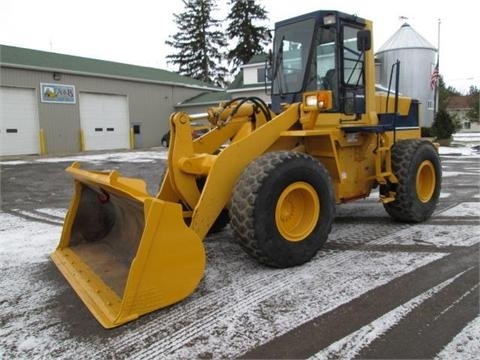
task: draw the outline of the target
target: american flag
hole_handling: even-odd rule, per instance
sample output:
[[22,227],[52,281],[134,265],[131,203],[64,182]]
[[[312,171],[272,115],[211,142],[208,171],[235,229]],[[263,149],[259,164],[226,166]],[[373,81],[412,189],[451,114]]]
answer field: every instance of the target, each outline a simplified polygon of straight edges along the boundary
[[437,87],[439,78],[439,70],[438,63],[437,63],[431,75],[430,84],[431,89],[433,90]]

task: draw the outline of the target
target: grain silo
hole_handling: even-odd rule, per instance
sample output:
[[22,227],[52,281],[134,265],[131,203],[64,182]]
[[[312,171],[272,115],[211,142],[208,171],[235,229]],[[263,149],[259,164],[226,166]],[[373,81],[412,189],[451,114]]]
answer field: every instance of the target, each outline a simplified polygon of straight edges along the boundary
[[412,28],[409,24],[404,23],[397,32],[392,35],[379,49],[376,54],[376,60],[380,65],[380,77],[378,82],[382,85],[388,87],[392,65],[398,60],[400,60],[400,67],[399,92],[405,95],[418,99],[421,103],[421,120],[422,126],[430,127],[433,122],[434,92],[430,84],[431,77],[436,61],[436,48],[429,42]]

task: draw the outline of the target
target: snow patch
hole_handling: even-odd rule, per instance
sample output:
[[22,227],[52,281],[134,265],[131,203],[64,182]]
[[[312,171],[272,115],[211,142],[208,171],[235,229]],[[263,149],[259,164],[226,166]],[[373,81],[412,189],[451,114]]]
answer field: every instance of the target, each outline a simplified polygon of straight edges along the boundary
[[453,136],[453,140],[456,142],[469,142],[467,143],[474,142],[480,142],[480,133],[478,132],[472,132],[470,133],[455,133]]
[[0,161],[0,165],[22,165],[27,164],[32,162],[30,161],[16,160],[12,160],[10,161],[6,160],[4,161]]
[[349,335],[333,343],[310,358],[315,360],[330,359],[353,359],[362,349],[366,347],[376,339],[398,323],[413,310],[426,300],[430,298],[454,281],[466,271],[464,271],[419,295],[404,304],[401,305]]
[[60,238],[61,232],[61,226],[57,226],[39,222],[32,222],[22,218],[5,213],[0,212],[0,247],[2,250],[0,254],[0,261],[2,268],[14,266],[19,264],[43,262],[48,260],[48,256],[55,248]]
[[448,177],[452,177],[468,175],[477,175],[477,173],[460,172],[450,171],[442,171],[442,176],[443,178]]
[[480,203],[478,202],[464,202],[460,204],[441,213],[441,216],[447,216],[456,217],[467,216],[480,218]]
[[28,160],[10,160],[0,161],[0,165],[21,165],[31,163],[50,163],[73,162],[77,161],[94,163],[115,162],[144,163],[152,163],[158,160],[166,160],[168,156],[167,150],[162,150],[156,151],[141,151],[117,152],[98,154],[83,154],[71,156],[51,157],[45,157]]
[[480,352],[480,317],[477,317],[466,326],[460,333],[456,335],[450,343],[436,356],[435,360],[455,360],[478,359]]
[[[62,358],[104,358],[114,354],[127,354],[131,358],[198,358],[207,353],[229,358],[234,357],[261,343],[266,342],[317,316],[329,311],[372,289],[382,285],[419,267],[441,258],[445,254],[409,253],[394,253],[367,251],[346,251],[321,253],[304,266],[290,269],[274,270],[263,267],[250,260],[229,238],[229,232],[225,231],[206,241],[209,262],[204,279],[199,289],[187,300],[177,305],[155,313],[115,336],[98,338],[94,336],[85,340],[65,336],[64,319],[59,317],[58,293],[68,288],[66,282],[56,286],[45,275],[53,265],[45,261],[60,239],[61,227],[27,220],[10,214],[0,213],[1,249],[0,269],[2,289],[0,296],[0,311],[3,321],[0,331],[0,354],[6,357],[27,358],[57,357]],[[40,209],[46,215],[62,215],[65,209]],[[61,304],[68,308],[70,304]]]
[[142,163],[155,162],[155,160],[162,159],[164,160],[168,158],[166,151],[141,151],[139,152],[129,152],[113,153],[89,155],[81,155],[70,157],[62,157],[44,158],[35,160],[36,163],[46,163],[69,162],[79,161],[95,163],[112,162],[119,162]]
[[[129,348],[131,358],[143,358],[152,359],[169,357],[176,358],[198,358],[208,353],[223,358],[233,358],[256,346],[284,333],[359,296],[368,291],[384,284],[417,268],[440,258],[446,254],[404,253],[397,254],[380,252],[346,251],[318,257],[312,261],[297,268],[278,270],[264,269],[257,267],[252,271],[240,273],[226,292],[222,285],[226,274],[231,274],[228,263],[223,263],[221,272],[211,273],[208,267],[206,277],[212,292],[209,302],[204,298],[193,299],[191,305],[197,307],[196,317],[186,317],[184,311],[177,312],[177,316],[168,320],[159,312],[157,318],[143,327],[137,329],[135,338],[116,339],[109,344],[105,344],[105,349],[114,348],[121,352],[123,348]],[[175,331],[175,326],[179,321],[187,323]],[[250,282],[255,279],[255,286],[249,286]],[[95,357],[101,357],[105,354],[95,354]]]
[[[480,225],[456,225],[451,227],[447,227],[444,225],[431,225],[424,224],[415,228],[415,231],[409,231],[409,229],[399,231],[390,236],[392,243],[400,245],[433,246],[440,248],[450,246],[470,246],[480,242]],[[373,241],[372,244],[382,243],[385,239]],[[445,213],[440,214],[444,215]]]

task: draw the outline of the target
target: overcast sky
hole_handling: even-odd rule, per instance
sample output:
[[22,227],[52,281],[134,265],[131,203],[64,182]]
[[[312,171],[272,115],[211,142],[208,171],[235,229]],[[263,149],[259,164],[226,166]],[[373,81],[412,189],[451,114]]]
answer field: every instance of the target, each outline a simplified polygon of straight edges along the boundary
[[[182,0],[108,0],[54,1],[24,0],[0,0],[0,44],[9,45],[159,68],[175,70],[165,62],[165,56],[174,52],[164,42],[177,31],[172,14],[183,12]],[[470,85],[480,86],[480,54],[478,21],[479,13],[473,7],[474,2],[465,0],[447,1],[442,0],[432,1],[410,0],[395,1],[377,0],[259,0],[269,14],[269,26],[273,28],[275,22],[294,16],[321,9],[342,11],[372,20],[374,24],[374,46],[376,50],[404,23],[398,19],[403,16],[408,18],[407,22],[433,45],[437,48],[438,20],[441,19],[440,47],[440,71],[446,83],[462,91],[467,91]],[[224,18],[228,10],[227,1],[217,0],[221,8],[216,14],[218,18]]]

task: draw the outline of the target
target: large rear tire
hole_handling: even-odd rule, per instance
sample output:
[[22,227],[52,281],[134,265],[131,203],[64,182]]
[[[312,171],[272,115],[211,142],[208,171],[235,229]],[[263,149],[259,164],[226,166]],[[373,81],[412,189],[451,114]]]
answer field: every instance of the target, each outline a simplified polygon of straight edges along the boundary
[[392,168],[394,173],[398,179],[399,183],[382,186],[380,190],[383,194],[392,189],[396,193],[395,197],[395,201],[384,204],[387,213],[395,219],[400,221],[411,222],[421,222],[431,217],[437,205],[440,194],[442,173],[439,155],[431,142],[425,140],[415,139],[409,139],[396,142],[392,149]]
[[282,151],[265,154],[251,163],[239,178],[233,192],[230,209],[231,225],[242,248],[259,262],[269,266],[283,268],[302,264],[310,260],[318,251],[326,241],[335,215],[335,200],[330,177],[323,165],[309,155],[293,152]]

